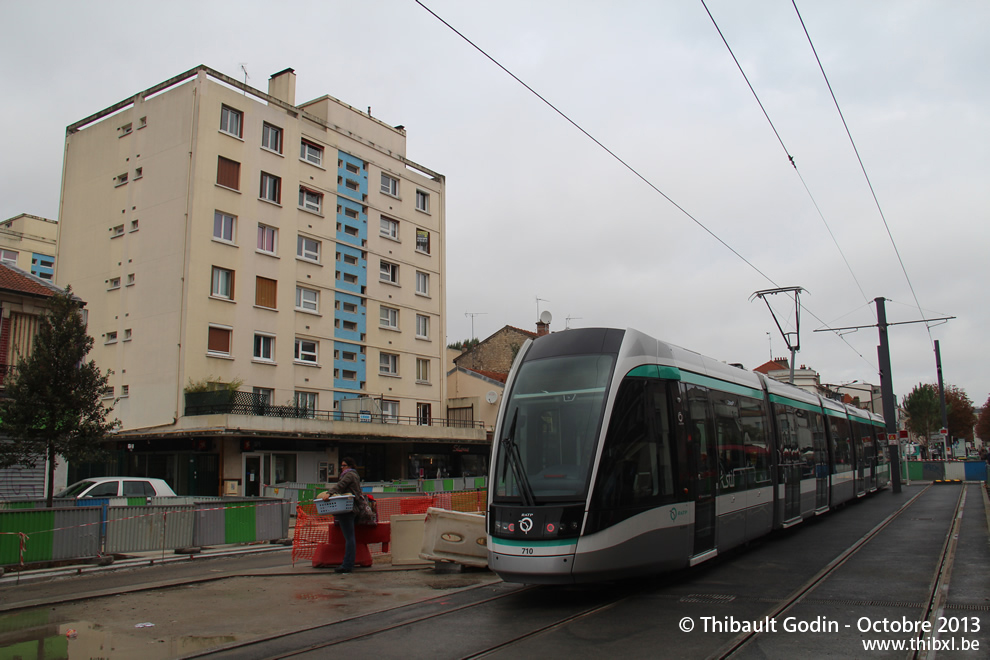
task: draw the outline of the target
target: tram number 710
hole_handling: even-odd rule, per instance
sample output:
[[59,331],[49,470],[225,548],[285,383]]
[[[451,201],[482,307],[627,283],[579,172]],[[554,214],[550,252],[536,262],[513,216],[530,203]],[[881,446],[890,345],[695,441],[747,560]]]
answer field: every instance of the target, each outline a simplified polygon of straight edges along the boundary
[[534,549],[532,548],[525,548],[525,547],[520,549],[522,555],[533,555],[534,553]]

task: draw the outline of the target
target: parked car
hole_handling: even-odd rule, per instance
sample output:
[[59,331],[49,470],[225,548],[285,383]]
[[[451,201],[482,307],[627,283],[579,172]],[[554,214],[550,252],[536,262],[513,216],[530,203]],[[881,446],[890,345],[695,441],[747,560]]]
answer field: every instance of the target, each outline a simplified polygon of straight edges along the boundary
[[104,477],[85,479],[75,483],[55,494],[54,498],[92,498],[115,497],[134,497],[177,496],[171,487],[162,479],[134,477]]

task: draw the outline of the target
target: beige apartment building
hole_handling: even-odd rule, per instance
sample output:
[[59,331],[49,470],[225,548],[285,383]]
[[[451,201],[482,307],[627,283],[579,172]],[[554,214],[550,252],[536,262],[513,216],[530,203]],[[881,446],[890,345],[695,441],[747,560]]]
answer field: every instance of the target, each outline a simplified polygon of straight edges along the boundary
[[362,466],[366,482],[415,477],[418,465],[442,466],[444,472],[457,477],[462,453],[487,454],[484,429],[445,423],[445,177],[406,159],[406,133],[327,95],[296,106],[294,72],[289,68],[271,77],[267,94],[201,65],[67,127],[60,213],[56,279],[88,302],[90,334],[97,340],[91,357],[114,372],[106,395],[123,425],[116,443],[120,470],[166,478],[180,494],[257,494],[263,484],[333,480],[339,457],[351,454]]
[[50,281],[54,281],[57,230],[57,222],[43,217],[24,213],[0,222],[0,262],[11,265],[42,279]]

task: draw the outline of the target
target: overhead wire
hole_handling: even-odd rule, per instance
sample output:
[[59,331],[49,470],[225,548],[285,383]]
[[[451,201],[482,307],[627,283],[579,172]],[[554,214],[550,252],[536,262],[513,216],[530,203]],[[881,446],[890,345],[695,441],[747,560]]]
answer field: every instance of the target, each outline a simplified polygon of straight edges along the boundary
[[868,301],[866,294],[835,236],[820,207],[800,171],[794,157],[787,148],[781,136],[759,96],[705,1],[700,1],[719,35],[765,117],[795,172],[798,176],[813,205],[854,281],[864,299]]
[[[675,201],[650,180],[556,106],[450,23],[427,6],[420,0],[414,0],[418,5],[523,87],[608,154],[630,172],[666,200],[678,210],[761,276],[776,287],[780,287],[775,281],[730,245],[702,222]],[[823,320],[805,306],[806,311],[819,322],[824,324]],[[843,340],[849,348],[866,361],[860,352]],[[877,368],[867,360],[871,368]]]
[[[792,4],[817,62],[849,140],[860,166],[888,236],[920,314],[924,318],[921,306],[907,270],[869,176],[837,99],[802,16],[796,4],[796,0],[792,0]],[[934,341],[931,334],[931,326],[925,322],[930,341],[934,345]]]

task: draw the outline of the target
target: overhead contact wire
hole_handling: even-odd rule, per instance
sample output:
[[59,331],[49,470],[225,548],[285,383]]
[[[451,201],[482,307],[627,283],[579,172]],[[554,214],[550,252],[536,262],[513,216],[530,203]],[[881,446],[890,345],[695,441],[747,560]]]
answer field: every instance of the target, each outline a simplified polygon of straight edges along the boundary
[[414,1],[448,28],[549,107],[561,117],[607,153],[643,182],[669,202],[678,210],[774,286],[779,286],[777,283],[690,213],[661,190],[642,174],[577,123],[566,114],[513,73],[492,56],[419,0]]
[[[850,130],[841,109],[806,26],[796,4],[796,0],[792,0],[792,4],[814,55],[847,135],[860,166],[896,256],[920,314],[924,319],[924,314],[904,262],[899,251],[884,213]],[[930,325],[925,322],[930,341],[934,345]]]

